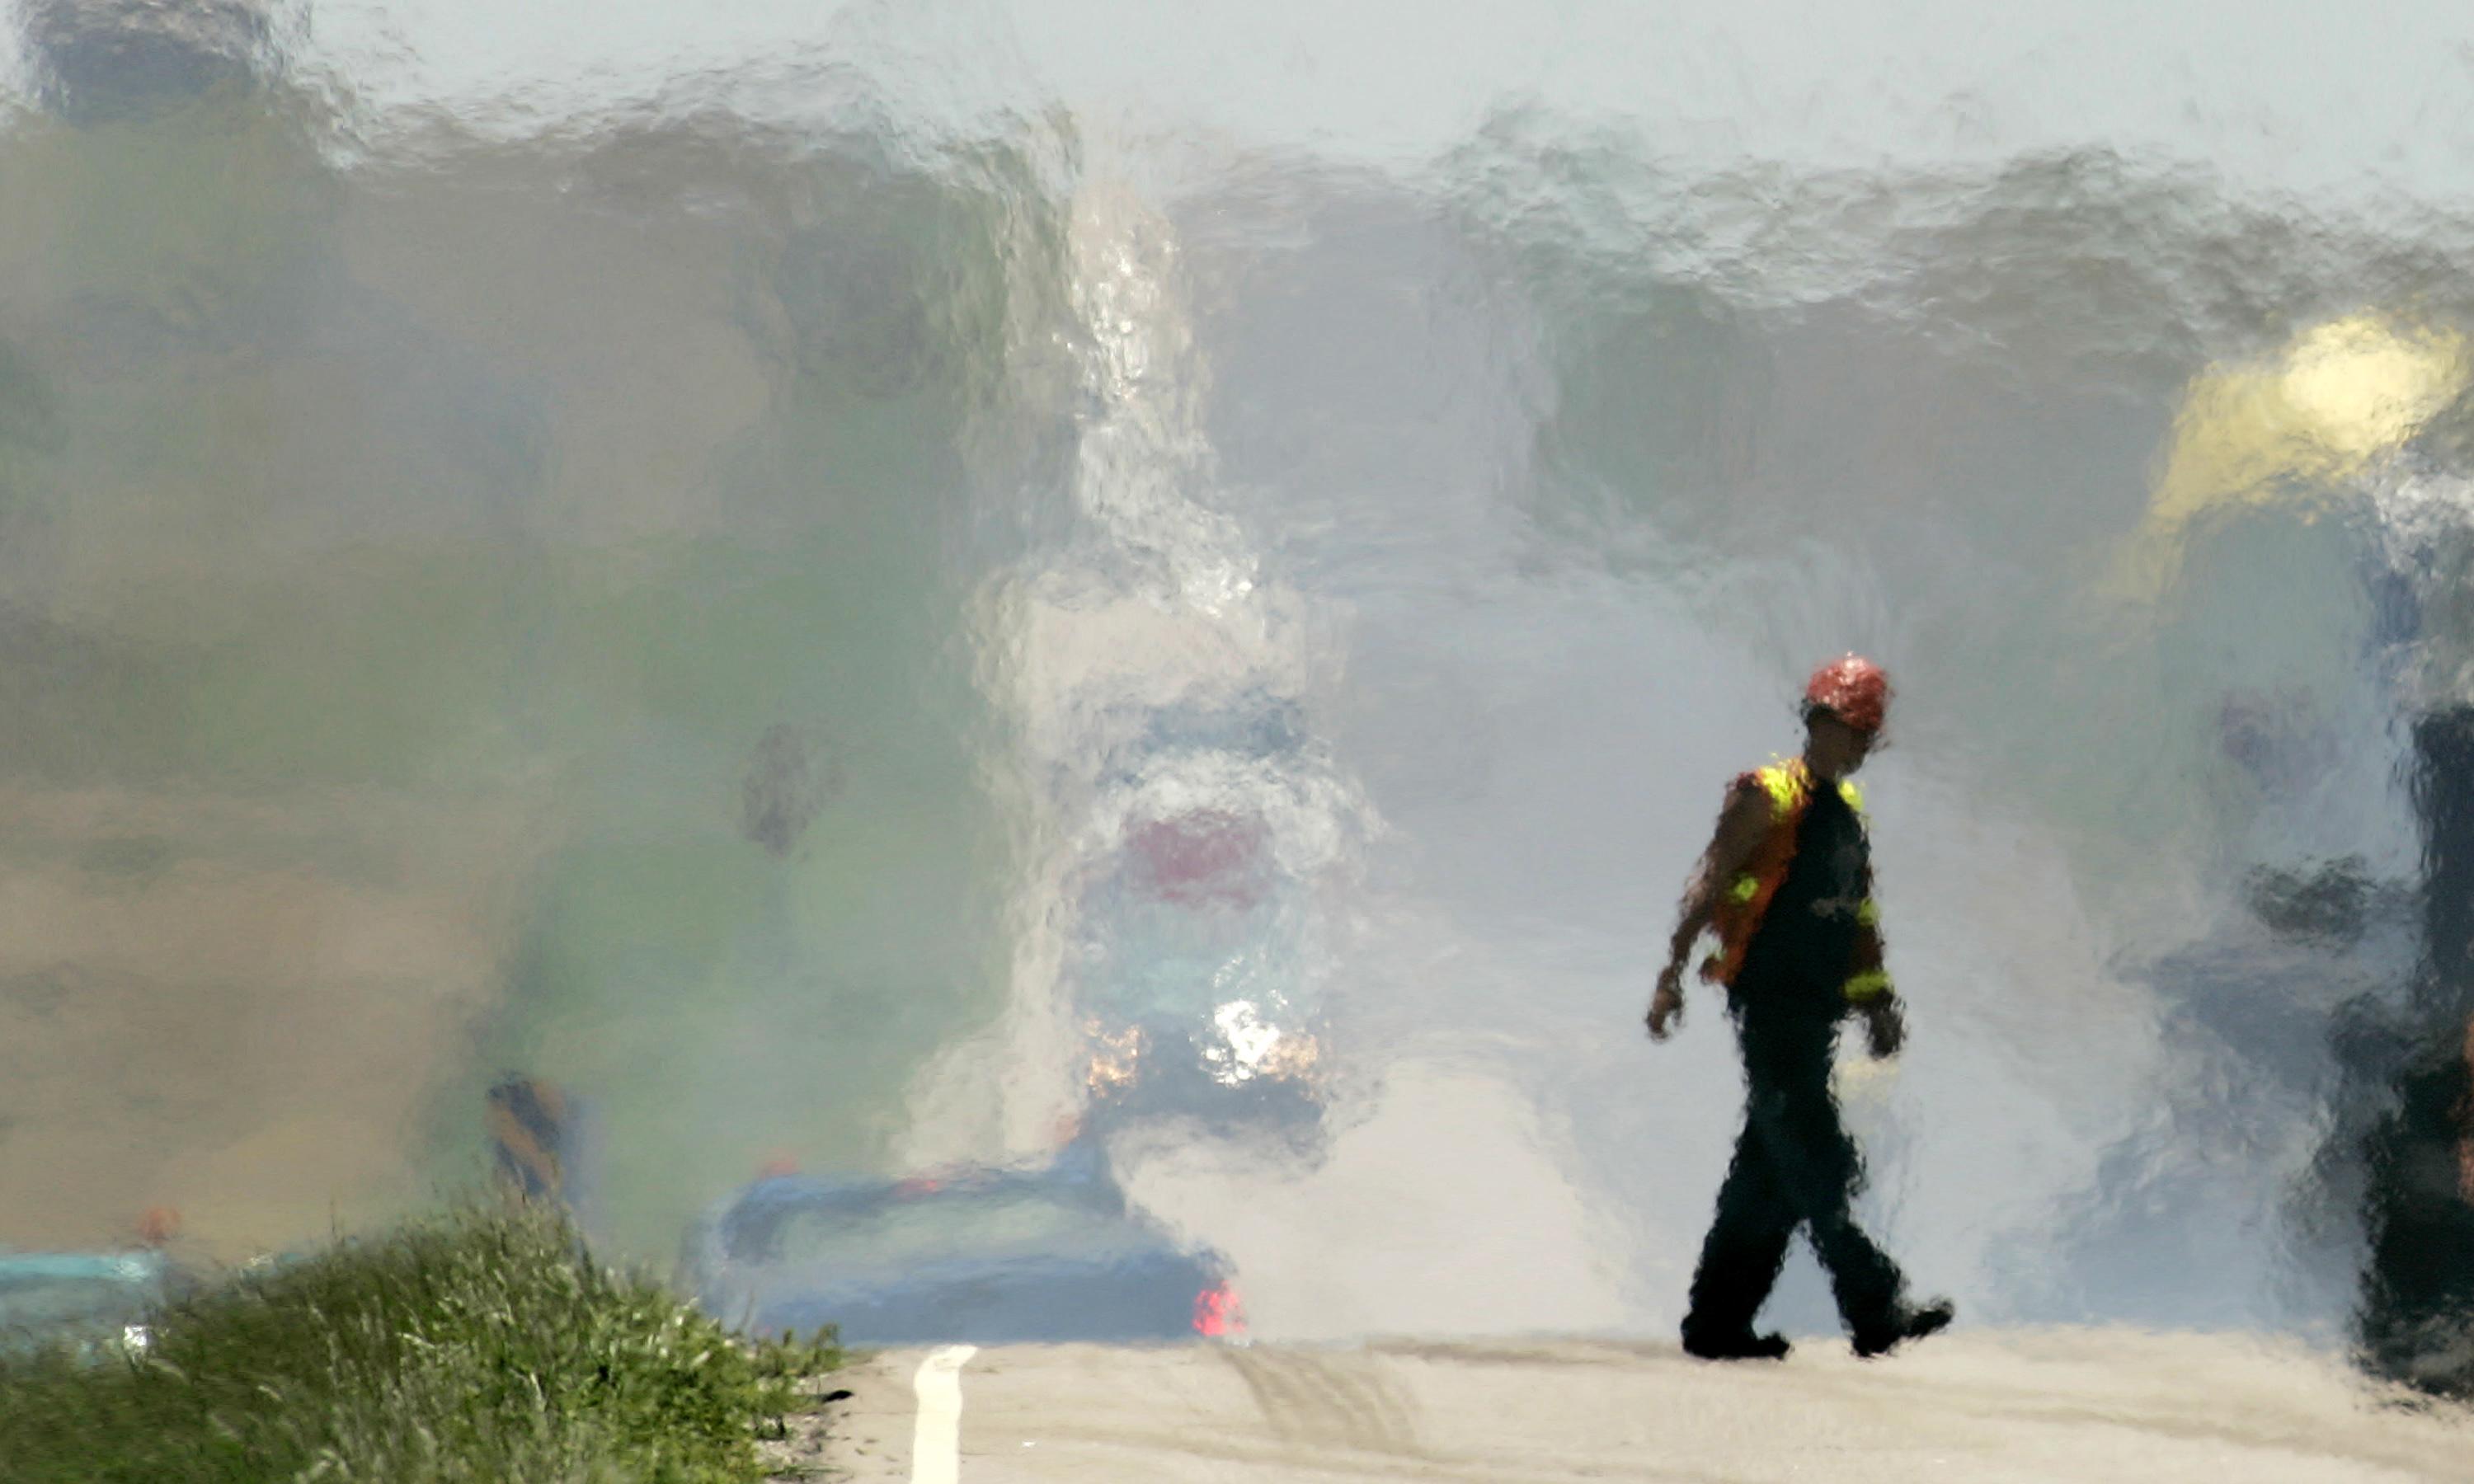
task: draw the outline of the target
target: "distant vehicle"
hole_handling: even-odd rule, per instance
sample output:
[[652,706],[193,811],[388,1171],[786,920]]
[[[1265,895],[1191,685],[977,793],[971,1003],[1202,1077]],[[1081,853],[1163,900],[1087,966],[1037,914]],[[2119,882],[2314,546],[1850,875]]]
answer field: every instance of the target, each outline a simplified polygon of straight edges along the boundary
[[1341,852],[1355,803],[1313,744],[1295,703],[1258,694],[1225,706],[1161,706],[1098,779],[1067,916],[1075,946],[1065,983],[1067,1003],[1085,1036],[1090,1119],[1109,1124],[1172,1117],[1310,1139],[1320,1127],[1328,1094],[1327,1016],[1317,945],[1328,927],[1315,879]]
[[760,1179],[725,1201],[691,1228],[681,1257],[680,1284],[709,1313],[752,1333],[807,1333],[833,1325],[843,1343],[858,1346],[948,1343],[1161,1342],[1233,1336],[1242,1327],[1225,1257],[1178,1241],[1157,1222],[1128,1204],[1092,1147],[1078,1143],[1048,1166],[1027,1169],[974,1166],[909,1179],[829,1180],[791,1175]]
[[149,1342],[149,1317],[168,1297],[179,1277],[160,1252],[138,1250],[118,1252],[0,1253],[0,1352],[28,1350],[43,1344],[65,1342],[84,1351],[141,1349]]

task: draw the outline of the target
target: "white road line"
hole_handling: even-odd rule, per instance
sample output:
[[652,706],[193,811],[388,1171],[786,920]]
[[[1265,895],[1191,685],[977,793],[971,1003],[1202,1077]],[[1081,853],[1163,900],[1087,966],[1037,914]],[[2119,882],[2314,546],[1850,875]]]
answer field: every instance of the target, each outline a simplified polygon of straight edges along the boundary
[[911,1484],[958,1484],[958,1424],[961,1407],[959,1371],[976,1352],[974,1345],[957,1345],[938,1348],[922,1362],[913,1378],[917,1404],[912,1449]]

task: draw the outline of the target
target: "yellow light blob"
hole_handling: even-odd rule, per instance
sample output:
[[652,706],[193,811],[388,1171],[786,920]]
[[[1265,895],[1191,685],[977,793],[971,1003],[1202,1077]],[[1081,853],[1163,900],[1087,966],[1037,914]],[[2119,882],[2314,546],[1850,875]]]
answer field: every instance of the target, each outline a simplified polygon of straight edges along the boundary
[[2447,328],[2405,326],[2379,315],[2362,314],[2315,326],[2268,361],[2214,365],[2194,378],[2184,395],[2146,518],[2118,560],[2109,585],[2121,596],[2153,599],[2174,576],[2184,528],[2198,515],[2229,506],[2268,504],[2337,492],[2334,488],[2407,442],[2422,425],[2462,393],[2470,380],[2466,337]]
[[2463,388],[2467,371],[2462,337],[2441,330],[2401,335],[2364,316],[2319,326],[2302,337],[2286,358],[2279,390],[2312,438],[2341,458],[2366,459],[2401,444]]

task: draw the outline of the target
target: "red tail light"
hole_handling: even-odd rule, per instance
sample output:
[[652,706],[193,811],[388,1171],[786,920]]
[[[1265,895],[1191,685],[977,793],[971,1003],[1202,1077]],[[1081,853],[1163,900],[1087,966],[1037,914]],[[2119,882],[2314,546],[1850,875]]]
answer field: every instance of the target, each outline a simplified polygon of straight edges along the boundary
[[1202,1337],[1223,1338],[1242,1334],[1245,1330],[1245,1320],[1241,1304],[1233,1288],[1225,1280],[1201,1291],[1196,1298],[1192,1327],[1195,1332]]

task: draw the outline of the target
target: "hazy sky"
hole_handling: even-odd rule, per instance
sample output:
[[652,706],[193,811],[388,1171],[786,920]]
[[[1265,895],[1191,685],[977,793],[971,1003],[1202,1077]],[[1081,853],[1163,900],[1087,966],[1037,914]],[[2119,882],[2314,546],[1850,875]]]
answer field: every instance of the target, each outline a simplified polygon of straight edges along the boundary
[[[1086,118],[1126,110],[1143,127],[1201,126],[1248,144],[1306,144],[1334,155],[1414,162],[1456,142],[1505,102],[1532,101],[1580,120],[1637,127],[1662,151],[1846,164],[1969,159],[2094,142],[2209,163],[2250,187],[2345,196],[2395,188],[2428,201],[2474,195],[2474,12],[2450,0],[2407,0],[2380,7],[2378,24],[2342,0],[2166,4],[2084,0],[1985,7],[1979,0],[1548,0],[1520,7],[1472,0],[894,0],[834,5],[787,0],[533,0],[515,8],[480,0],[330,0],[311,10],[307,60],[346,75],[373,107],[432,106],[523,126],[759,62],[857,66],[932,116],[1058,95]],[[774,103],[795,108],[804,89],[792,82]]]
[[1125,113],[1142,130],[1198,126],[1249,145],[1310,145],[1320,153],[1399,163],[1429,158],[1508,102],[1539,103],[1577,120],[1638,128],[1661,153],[1847,164],[1968,160],[2094,142],[2208,163],[2247,187],[2358,200],[2392,189],[2433,203],[2474,196],[2474,12],[2449,0],[2406,0],[2380,7],[2377,25],[2341,0],[2143,4],[2128,0],[2064,0],[1988,8],[1975,0],[1551,0],[1515,7],[1476,0],[530,0],[516,8],[475,0],[326,0],[307,8],[306,64],[349,81],[374,109],[442,108],[519,130],[668,91],[701,92],[694,79],[769,69],[780,81],[758,106],[795,110],[824,92],[813,80],[824,67],[855,67],[931,118],[1060,96],[1086,119]]

